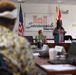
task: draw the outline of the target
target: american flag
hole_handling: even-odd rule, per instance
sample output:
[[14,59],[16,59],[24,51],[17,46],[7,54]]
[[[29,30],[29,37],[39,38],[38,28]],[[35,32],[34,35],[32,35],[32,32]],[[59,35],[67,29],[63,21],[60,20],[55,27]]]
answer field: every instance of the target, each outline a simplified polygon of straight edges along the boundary
[[22,11],[21,4],[20,4],[19,17],[19,21],[18,34],[19,36],[23,36],[24,30],[23,18]]

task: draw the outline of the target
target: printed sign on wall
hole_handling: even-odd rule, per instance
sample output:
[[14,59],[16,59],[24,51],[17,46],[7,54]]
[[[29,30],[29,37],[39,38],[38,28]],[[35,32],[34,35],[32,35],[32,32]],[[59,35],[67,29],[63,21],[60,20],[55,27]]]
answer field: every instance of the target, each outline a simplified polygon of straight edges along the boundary
[[53,26],[54,20],[54,14],[50,14],[52,13],[47,14],[41,13],[42,14],[38,13],[40,14],[36,13],[37,14],[31,13],[25,13],[25,21],[24,19],[25,25],[25,31],[38,31],[40,29],[46,31],[52,31],[54,28],[54,24]]

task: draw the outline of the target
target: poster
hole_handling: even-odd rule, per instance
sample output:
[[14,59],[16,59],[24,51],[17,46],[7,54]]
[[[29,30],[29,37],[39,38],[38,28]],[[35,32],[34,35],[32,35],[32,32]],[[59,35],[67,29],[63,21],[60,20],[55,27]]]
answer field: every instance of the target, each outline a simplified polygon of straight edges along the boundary
[[37,31],[41,29],[41,30],[48,31],[52,31],[54,28],[54,23],[53,25],[54,21],[54,14],[50,13],[45,13],[47,14],[43,13],[25,13],[25,20],[24,18],[25,26],[25,31]]

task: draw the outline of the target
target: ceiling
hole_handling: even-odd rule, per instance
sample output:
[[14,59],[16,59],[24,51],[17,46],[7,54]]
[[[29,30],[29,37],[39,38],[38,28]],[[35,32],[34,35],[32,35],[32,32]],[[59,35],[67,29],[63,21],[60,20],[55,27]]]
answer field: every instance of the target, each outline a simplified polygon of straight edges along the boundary
[[[76,0],[12,0],[10,1],[18,2],[22,1],[24,3],[34,3],[47,4],[67,4],[72,5],[76,5]],[[57,2],[57,1],[61,1],[62,2]]]

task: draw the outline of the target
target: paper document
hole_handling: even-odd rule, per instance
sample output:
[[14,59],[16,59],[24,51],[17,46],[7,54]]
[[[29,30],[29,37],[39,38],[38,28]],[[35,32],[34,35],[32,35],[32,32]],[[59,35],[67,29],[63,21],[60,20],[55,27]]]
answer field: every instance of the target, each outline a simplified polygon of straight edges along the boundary
[[68,64],[62,64],[58,65],[42,65],[40,66],[48,70],[52,70],[61,71],[68,70],[72,70],[76,69],[76,67]]
[[47,43],[54,43],[54,40],[47,40]]
[[72,41],[70,40],[65,40],[65,43],[72,43]]
[[33,56],[37,56],[41,54],[38,53],[33,53]]

